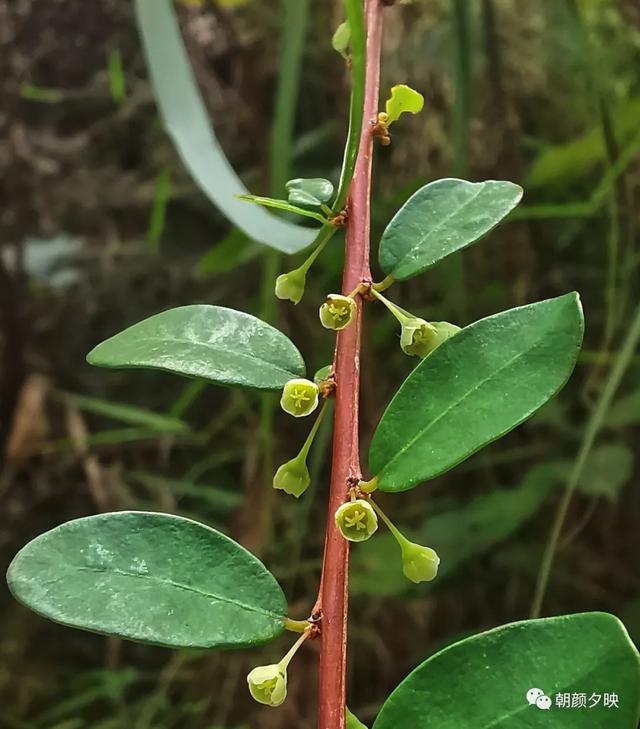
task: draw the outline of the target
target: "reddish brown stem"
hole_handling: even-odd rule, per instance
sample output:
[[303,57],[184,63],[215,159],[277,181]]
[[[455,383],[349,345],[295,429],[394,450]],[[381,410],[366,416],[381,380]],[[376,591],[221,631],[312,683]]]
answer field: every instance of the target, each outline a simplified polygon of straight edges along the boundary
[[[315,608],[321,615],[321,646],[319,676],[319,708],[318,729],[345,729],[345,700],[349,545],[335,528],[334,513],[345,500],[349,487],[360,479],[359,436],[359,418],[360,350],[362,322],[362,297],[357,297],[357,313],[354,322],[346,329],[338,333],[334,369],[337,384],[333,444],[333,456],[326,538],[319,598]],[[370,200],[373,139],[372,124],[377,115],[378,101],[383,8],[381,0],[365,0],[367,39],[367,61],[364,118],[357,160],[348,205],[349,216],[346,237],[345,262],[342,291],[345,295],[354,290],[360,282],[370,280],[369,256]]]

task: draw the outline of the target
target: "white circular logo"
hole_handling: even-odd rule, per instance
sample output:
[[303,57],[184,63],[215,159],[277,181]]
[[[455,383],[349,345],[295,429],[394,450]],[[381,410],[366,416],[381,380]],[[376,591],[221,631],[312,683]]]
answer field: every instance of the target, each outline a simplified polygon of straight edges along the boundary
[[538,698],[536,702],[537,707],[542,710],[549,710],[551,706],[551,700],[548,696],[544,695]]
[[544,697],[544,692],[538,688],[531,688],[526,695],[527,700],[530,705],[534,705],[540,697]]

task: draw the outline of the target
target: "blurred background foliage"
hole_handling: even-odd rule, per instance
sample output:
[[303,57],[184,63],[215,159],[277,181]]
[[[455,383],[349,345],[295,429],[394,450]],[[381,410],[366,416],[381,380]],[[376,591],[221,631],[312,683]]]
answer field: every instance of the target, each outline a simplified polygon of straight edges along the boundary
[[[528,423],[444,476],[407,494],[382,500],[392,517],[440,552],[442,575],[432,586],[414,586],[403,580],[393,542],[383,533],[352,551],[349,704],[367,722],[392,687],[422,658],[459,636],[527,616],[550,523],[580,448],[584,460],[545,603],[546,614],[602,609],[622,616],[636,640],[640,639],[640,492],[637,487],[640,410],[640,358],[634,353],[611,405],[600,410],[593,439],[584,436],[638,306],[640,170],[640,10],[634,0],[413,0],[387,12],[382,90],[406,82],[426,95],[426,111],[395,126],[393,145],[376,154],[372,247],[395,209],[420,185],[442,176],[509,179],[525,185],[525,202],[508,223],[471,251],[392,291],[399,304],[429,319],[467,324],[490,313],[574,289],[581,291],[587,320],[585,349],[568,387]],[[145,316],[176,305],[206,302],[239,308],[273,320],[300,345],[311,373],[331,360],[333,335],[318,328],[317,308],[326,293],[340,289],[341,241],[333,240],[309,278],[305,300],[295,308],[272,298],[273,278],[294,263],[251,242],[230,227],[188,177],[159,122],[130,2],[126,0],[0,0],[2,58],[0,130],[0,430],[2,449],[0,540],[3,567],[29,538],[68,519],[108,509],[164,510],[194,517],[223,530],[259,554],[281,580],[296,618],[309,614],[318,585],[330,459],[330,434],[325,428],[312,454],[313,488],[298,502],[270,489],[272,467],[292,456],[307,430],[252,392],[216,389],[155,373],[92,371],[83,358],[95,343]],[[3,585],[0,597],[0,726],[13,729],[315,727],[315,649],[300,653],[290,674],[290,698],[278,712],[251,704],[244,679],[249,668],[280,655],[280,645],[236,654],[179,654],[69,630],[41,620],[12,601]],[[348,75],[329,38],[342,18],[340,1],[185,0],[177,9],[191,60],[221,144],[253,193],[279,193],[286,176],[338,176],[348,107]],[[363,450],[389,397],[416,363],[400,353],[395,322],[374,306],[368,309],[362,385]],[[292,68],[278,62],[280,46],[296,34],[305,39],[298,104],[293,84],[283,113],[295,112],[293,129],[272,124],[278,82]]]

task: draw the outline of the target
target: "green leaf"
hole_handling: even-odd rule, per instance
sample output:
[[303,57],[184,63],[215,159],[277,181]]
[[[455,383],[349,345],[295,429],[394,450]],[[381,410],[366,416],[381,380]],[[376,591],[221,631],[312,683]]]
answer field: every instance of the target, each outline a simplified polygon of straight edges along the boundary
[[330,181],[323,178],[297,178],[287,182],[286,187],[288,194],[289,203],[296,205],[305,205],[315,207],[319,207],[330,200],[334,190],[333,185]]
[[[290,195],[290,202],[266,197],[251,195],[240,195],[238,199],[248,202],[263,206],[281,210],[317,220],[323,224],[328,222],[326,217],[319,213],[302,208],[292,204],[293,200]],[[299,200],[295,200],[301,204],[310,204]]]
[[359,0],[344,0],[346,19],[350,29],[350,46],[351,90],[349,116],[349,125],[338,189],[332,208],[335,212],[339,212],[345,206],[355,167],[358,152],[364,112],[365,79],[366,67],[366,41],[364,11],[364,4]]
[[414,114],[418,113],[422,110],[424,103],[424,97],[419,92],[404,84],[392,86],[390,98],[386,101],[385,110],[388,116],[387,124],[389,125],[398,120],[402,113],[410,113]]
[[351,39],[351,30],[348,21],[345,21],[338,26],[332,37],[332,46],[335,51],[345,57],[347,56]]
[[[416,668],[392,693],[383,706],[372,729],[525,729],[592,729],[597,726],[612,729],[635,729],[640,712],[639,705],[640,665],[638,654],[621,622],[614,616],[603,613],[585,613],[509,624],[461,641],[442,650]],[[555,704],[556,695],[565,693],[600,694],[600,703],[593,708],[561,708]],[[552,700],[552,706],[546,711],[528,703],[527,693],[536,687]],[[619,708],[604,707],[604,693],[619,695]]]
[[190,377],[197,377],[220,384],[233,385],[263,389],[281,389],[290,378],[304,376],[305,368],[301,355],[290,340],[277,329],[251,315],[227,308],[207,305],[191,305],[168,310],[145,319],[99,344],[86,357],[91,365],[113,368],[145,368],[162,370]]
[[466,247],[491,230],[517,205],[523,194],[522,188],[514,183],[503,181],[489,181],[473,183],[457,179],[443,179],[427,184],[412,195],[396,214],[385,230],[380,242],[379,259],[382,270],[397,280],[405,280],[419,274],[452,253]]
[[367,729],[367,727],[350,711],[348,707],[345,707],[345,729]]
[[21,602],[41,615],[62,624],[95,632],[163,646],[190,648],[218,648],[251,646],[269,641],[281,633],[287,610],[284,594],[275,579],[257,558],[226,536],[197,522],[171,515],[142,512],[119,512],[87,517],[68,522],[38,537],[23,548],[10,565],[7,578],[12,593]]
[[561,388],[573,370],[582,340],[583,330],[582,311],[577,293],[570,293],[560,297],[509,310],[481,320],[467,327],[441,345],[410,374],[388,406],[376,430],[370,447],[369,460],[371,471],[379,477],[379,488],[384,491],[402,491],[445,472],[488,443],[500,437],[525,420]]
[[219,210],[232,222],[254,240],[287,253],[294,253],[309,247],[317,232],[271,215],[259,207],[250,208],[236,198],[249,192],[228,161],[210,125],[207,112],[193,75],[173,9],[171,0],[136,0],[135,5],[138,25],[141,32],[146,59],[153,82],[153,87],[167,133],[171,136],[183,162],[196,183]]
[[633,453],[627,446],[619,444],[601,445],[590,453],[584,468],[581,473],[578,483],[578,489],[583,493],[594,496],[604,496],[614,501],[620,489],[632,478],[634,460]]
[[333,368],[332,363],[323,367],[316,371],[314,375],[313,380],[316,384],[318,384],[329,377]]
[[173,416],[156,413],[152,411],[122,403],[74,394],[65,395],[71,403],[81,410],[99,415],[117,421],[149,428],[160,433],[172,433],[177,434],[189,432],[189,425],[182,420]]

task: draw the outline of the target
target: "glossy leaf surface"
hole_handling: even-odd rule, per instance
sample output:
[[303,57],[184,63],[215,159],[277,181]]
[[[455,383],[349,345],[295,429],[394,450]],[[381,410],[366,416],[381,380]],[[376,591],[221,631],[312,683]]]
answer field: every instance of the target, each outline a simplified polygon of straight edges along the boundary
[[395,215],[385,230],[380,242],[379,261],[384,272],[397,280],[403,280],[413,277],[452,253],[469,245],[484,235],[502,220],[519,203],[523,192],[521,186],[505,181],[489,181],[473,183],[457,179],[441,179],[424,186],[411,196]]
[[14,596],[36,612],[59,623],[91,631],[164,646],[212,648],[250,646],[268,641],[282,632],[286,606],[284,596],[275,579],[259,561],[242,547],[224,535],[195,521],[171,515],[142,512],[119,512],[88,517],[68,522],[36,538],[20,551],[10,566],[7,580]]
[[289,202],[294,205],[304,205],[318,207],[322,204],[328,202],[332,196],[334,189],[333,185],[330,181],[323,178],[297,178],[287,182],[286,186]]
[[[416,668],[392,693],[383,706],[372,729],[512,729],[519,727],[530,729],[591,729],[596,726],[611,729],[636,729],[639,713],[640,665],[637,652],[621,622],[613,616],[605,613],[586,613],[510,624],[469,638],[444,649]],[[587,708],[559,708],[555,697],[566,693],[587,694]],[[526,695],[536,687],[549,698],[552,705],[530,703]],[[619,700],[618,708],[604,705],[604,693],[616,694]],[[600,694],[599,703],[591,709],[589,698],[594,694]]]
[[379,476],[379,488],[384,491],[402,491],[448,470],[483,446],[504,434],[525,420],[560,389],[572,372],[582,340],[583,328],[582,310],[577,294],[571,293],[560,297],[509,310],[476,322],[442,344],[409,375],[385,411],[373,437],[369,457],[371,472]]
[[207,305],[192,305],[169,310],[153,316],[134,325],[96,346],[86,358],[91,365],[115,368],[144,368],[159,369],[186,376],[200,378],[221,384],[268,389],[280,389],[290,379],[304,374],[304,363],[299,352],[285,335],[270,325],[251,315],[227,308]]

